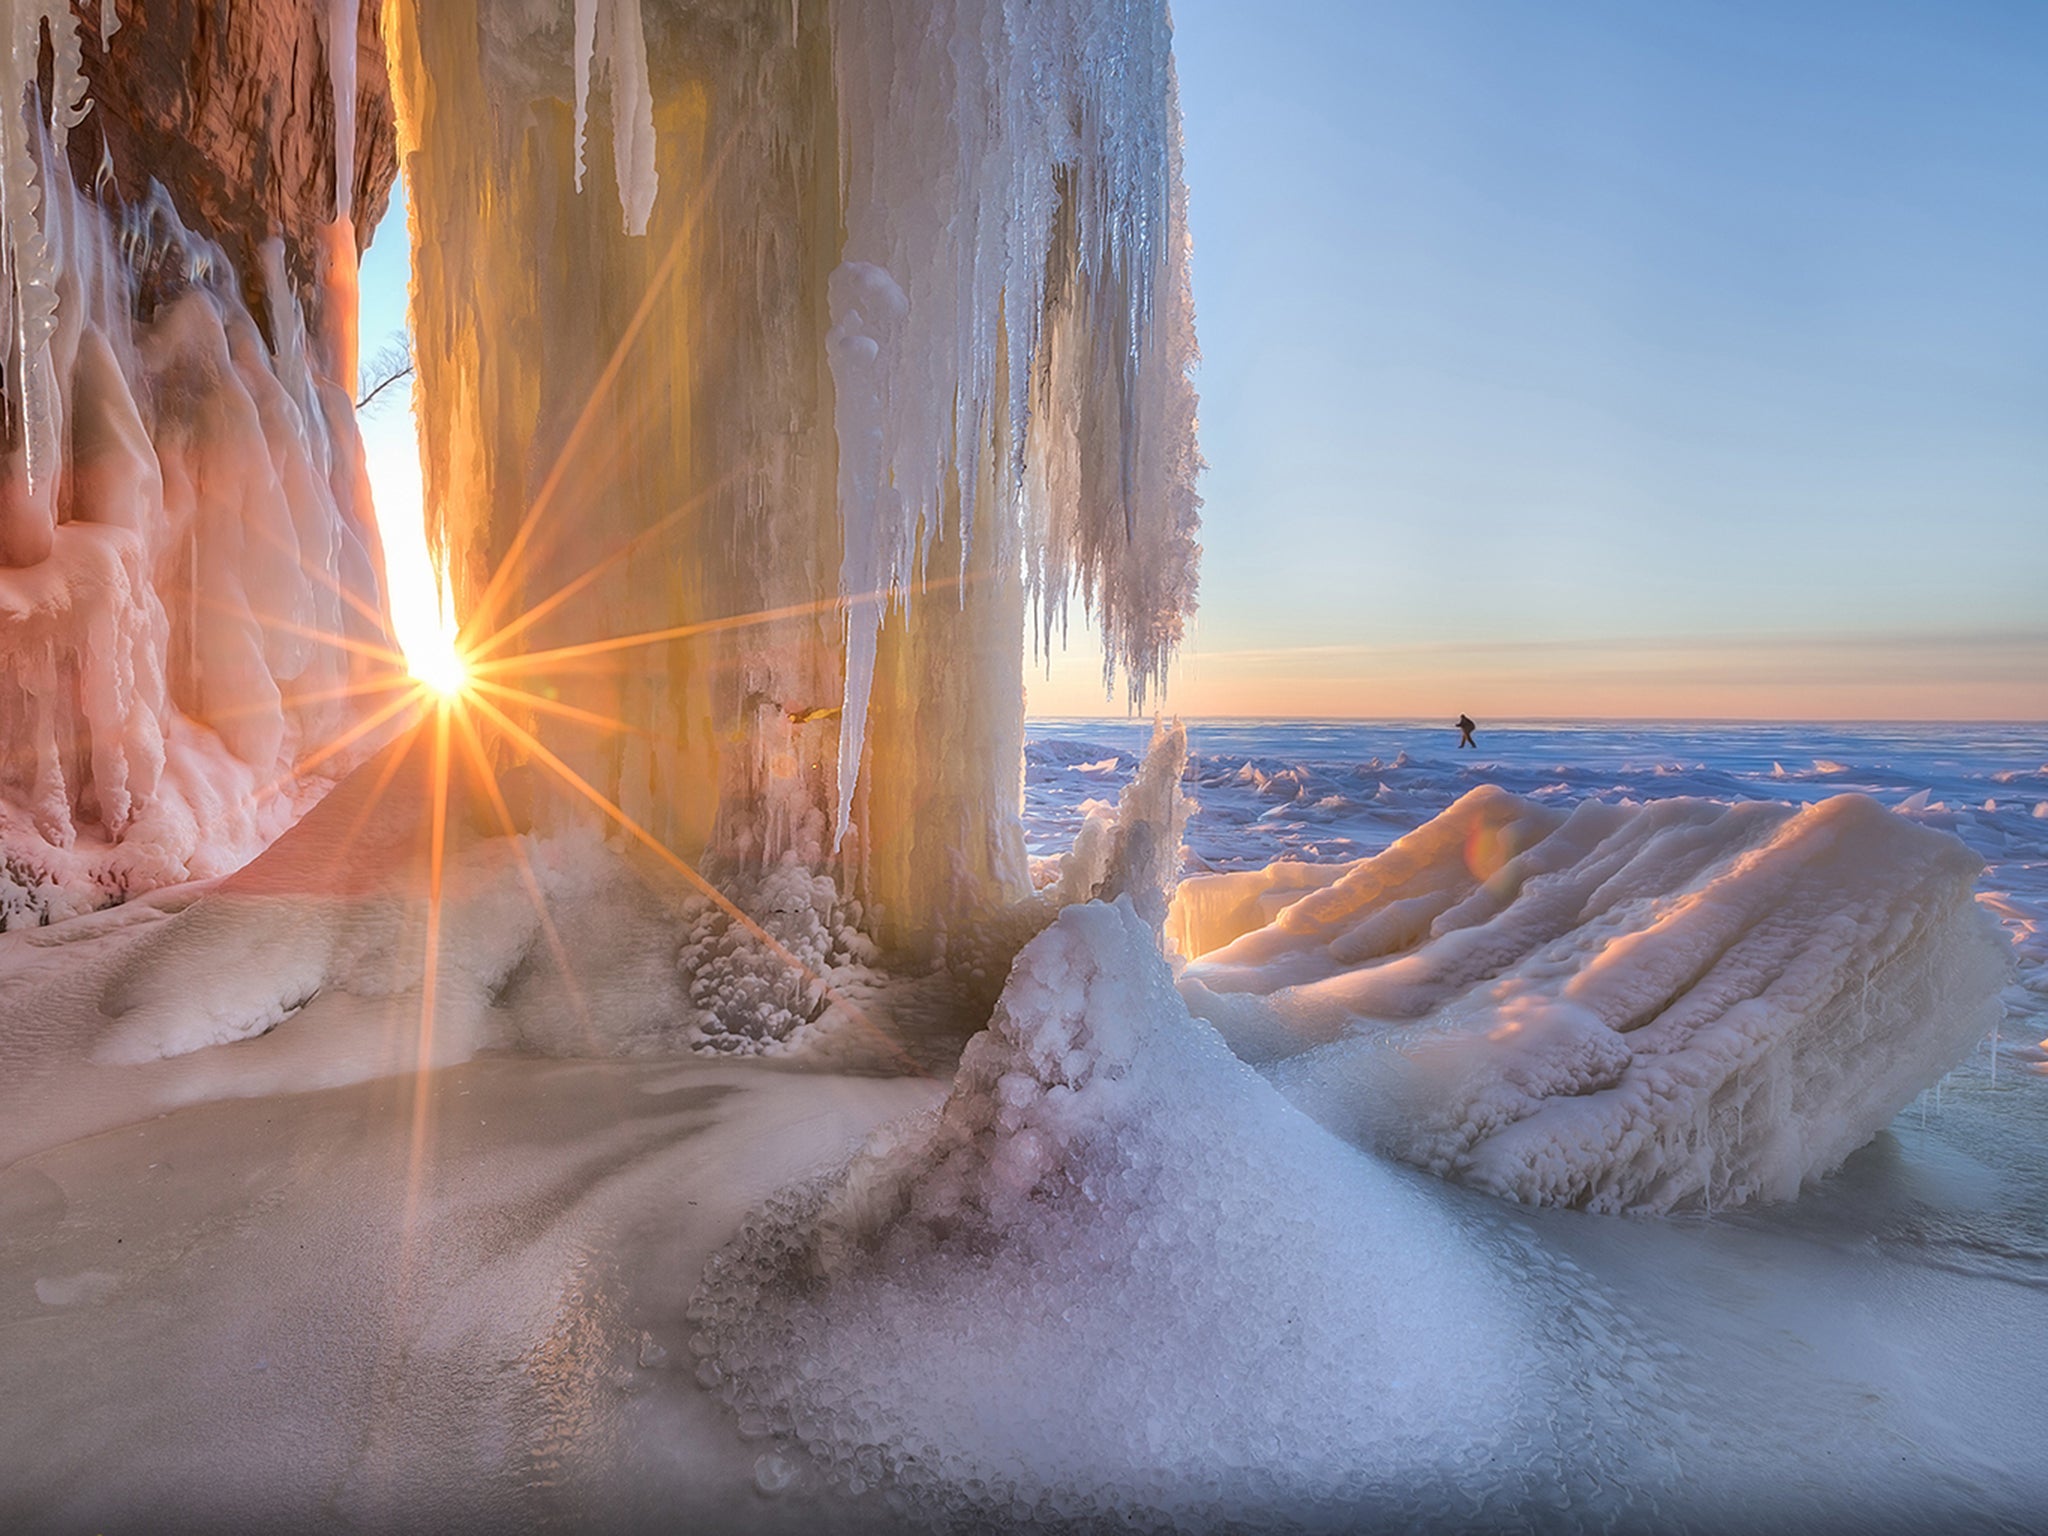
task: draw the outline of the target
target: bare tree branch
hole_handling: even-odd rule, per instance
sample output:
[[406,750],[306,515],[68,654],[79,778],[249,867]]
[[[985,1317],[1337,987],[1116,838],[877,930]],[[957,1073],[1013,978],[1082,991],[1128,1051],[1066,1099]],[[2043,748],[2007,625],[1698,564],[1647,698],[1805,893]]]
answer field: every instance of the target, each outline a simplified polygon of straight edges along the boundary
[[359,396],[355,404],[358,414],[366,413],[383,393],[392,385],[411,376],[414,370],[410,333],[401,329],[390,334],[376,352],[363,364],[359,380]]

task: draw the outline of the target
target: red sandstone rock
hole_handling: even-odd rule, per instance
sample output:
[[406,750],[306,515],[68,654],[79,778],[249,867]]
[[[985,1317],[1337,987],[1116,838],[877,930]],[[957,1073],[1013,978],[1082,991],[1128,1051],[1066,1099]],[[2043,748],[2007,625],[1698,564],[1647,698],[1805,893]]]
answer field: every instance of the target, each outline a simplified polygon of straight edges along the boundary
[[[85,25],[84,67],[95,107],[70,140],[74,172],[82,187],[93,184],[105,145],[123,198],[136,201],[154,179],[165,184],[184,222],[218,241],[234,261],[254,314],[263,315],[252,252],[269,234],[283,237],[289,270],[304,292],[312,293],[319,228],[332,219],[335,191],[333,106],[321,5],[311,0],[117,0],[120,25],[102,51],[98,34],[100,0],[72,0]],[[397,167],[395,131],[377,0],[361,0],[358,41],[353,219],[363,244],[385,210]]]

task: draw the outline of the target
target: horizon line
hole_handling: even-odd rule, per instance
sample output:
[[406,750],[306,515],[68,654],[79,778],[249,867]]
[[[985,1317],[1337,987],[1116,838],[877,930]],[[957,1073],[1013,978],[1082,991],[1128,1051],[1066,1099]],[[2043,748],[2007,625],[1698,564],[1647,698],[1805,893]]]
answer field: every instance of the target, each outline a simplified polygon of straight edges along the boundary
[[[1532,715],[1498,716],[1478,729],[1498,729],[1516,725],[1626,724],[1783,726],[1796,724],[1890,726],[1994,726],[2048,729],[2048,718],[1982,717],[1778,716],[1651,716],[1589,715]],[[1426,724],[1454,730],[1455,723],[1440,723],[1438,717],[1409,715],[1306,715],[1206,714],[1162,710],[1149,713],[1087,714],[1026,712],[1025,721],[1083,720],[1110,723],[1138,723],[1165,719],[1212,722],[1335,724]]]

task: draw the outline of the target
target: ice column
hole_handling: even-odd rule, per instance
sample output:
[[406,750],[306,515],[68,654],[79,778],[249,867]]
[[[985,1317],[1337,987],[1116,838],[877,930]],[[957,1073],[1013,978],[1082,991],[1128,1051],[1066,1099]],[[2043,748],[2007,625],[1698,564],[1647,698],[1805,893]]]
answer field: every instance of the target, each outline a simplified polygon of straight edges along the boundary
[[[859,895],[881,936],[911,945],[1026,890],[1017,804],[1026,614],[1049,639],[1076,593],[1136,699],[1156,683],[1192,603],[1198,519],[1185,225],[1168,20],[1160,0],[796,0],[388,1],[387,19],[415,230],[414,326],[429,513],[443,528],[474,639],[520,625],[503,650],[529,656],[525,684],[618,730],[535,709],[525,721],[559,755],[687,858],[743,868],[793,853]],[[671,636],[600,663],[566,648],[643,631]]]

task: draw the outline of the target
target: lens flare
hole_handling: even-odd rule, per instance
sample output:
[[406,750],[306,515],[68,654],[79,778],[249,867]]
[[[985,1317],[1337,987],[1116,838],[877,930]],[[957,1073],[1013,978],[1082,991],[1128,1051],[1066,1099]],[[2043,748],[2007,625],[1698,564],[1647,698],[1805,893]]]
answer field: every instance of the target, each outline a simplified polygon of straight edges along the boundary
[[400,625],[394,612],[394,627],[400,629],[407,668],[411,676],[445,701],[459,699],[470,684],[470,667],[459,640],[459,630],[449,578],[445,567],[436,572],[432,612],[414,615],[411,622]]
[[408,652],[407,661],[411,675],[443,698],[457,698],[467,689],[469,681],[467,664],[454,643],[452,635],[440,637],[440,642],[418,651]]

